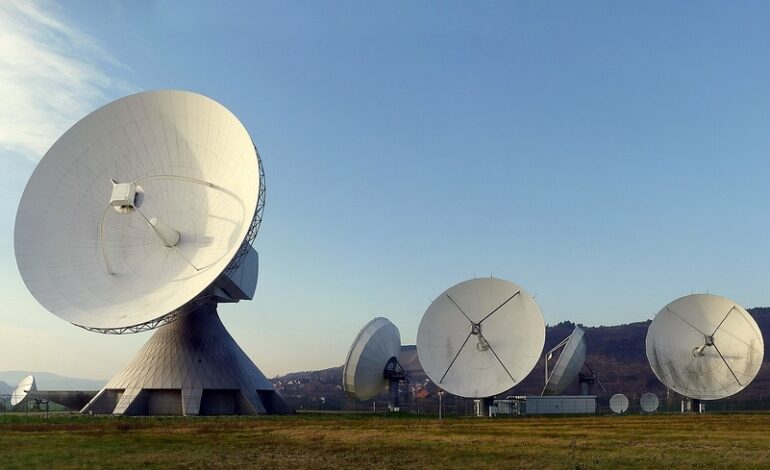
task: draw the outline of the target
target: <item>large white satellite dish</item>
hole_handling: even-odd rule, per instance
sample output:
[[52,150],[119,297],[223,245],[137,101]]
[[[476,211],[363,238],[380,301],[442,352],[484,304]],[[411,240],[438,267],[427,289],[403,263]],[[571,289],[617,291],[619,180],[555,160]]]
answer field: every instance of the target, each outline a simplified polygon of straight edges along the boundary
[[162,327],[129,366],[108,383],[84,410],[128,414],[157,414],[161,401],[171,403],[162,414],[237,413],[264,413],[286,408],[284,402],[264,376],[227,333],[216,312],[216,303],[252,299],[257,284],[258,255],[251,245],[261,224],[265,193],[261,161],[247,130],[227,108],[207,97],[187,91],[165,90],[139,93],[119,99],[87,115],[57,140],[35,169],[25,189],[17,213],[14,238],[18,270],[31,293],[50,312],[78,326],[97,332],[122,334]]
[[751,315],[741,306],[727,298],[705,294],[693,294],[675,300],[663,308],[650,324],[646,339],[646,354],[652,369],[659,380],[669,388],[689,398],[701,400],[715,400],[730,396],[742,390],[756,377],[763,360],[764,346],[761,332]]
[[613,395],[610,399],[609,404],[610,409],[616,414],[620,414],[624,413],[628,410],[629,406],[629,401],[626,395],[618,393]]
[[506,391],[522,381],[531,371],[540,357],[545,339],[545,325],[541,311],[532,297],[516,284],[496,278],[481,278],[462,282],[448,289],[433,301],[422,318],[417,335],[417,348],[419,360],[429,378],[438,386],[452,394],[469,398],[487,398]]
[[198,94],[180,91],[157,91],[136,94],[117,100],[87,115],[54,143],[34,171],[24,191],[16,217],[15,234],[16,259],[22,278],[35,298],[52,313],[76,325],[97,331],[114,332],[129,328],[139,329],[155,327],[204,292],[240,253],[245,254],[256,233],[252,223],[257,212],[261,188],[259,158],[247,131],[234,115],[217,102]]
[[382,317],[377,317],[366,324],[356,337],[349,351],[343,369],[343,388],[347,395],[358,400],[369,400],[382,392],[386,384],[390,384],[391,398],[391,409],[398,410],[398,383],[406,378],[406,374],[398,359],[401,349],[400,333],[397,327],[387,319]]
[[11,407],[18,405],[24,401],[30,391],[36,391],[37,389],[36,381],[33,375],[28,375],[21,380],[11,395],[10,400]]
[[[563,392],[575,378],[577,378],[585,362],[586,351],[585,332],[580,326],[575,326],[574,331],[566,338],[545,354],[545,376],[546,382],[541,395],[557,395]],[[549,372],[548,361],[554,352],[560,348],[563,348],[553,368]]]

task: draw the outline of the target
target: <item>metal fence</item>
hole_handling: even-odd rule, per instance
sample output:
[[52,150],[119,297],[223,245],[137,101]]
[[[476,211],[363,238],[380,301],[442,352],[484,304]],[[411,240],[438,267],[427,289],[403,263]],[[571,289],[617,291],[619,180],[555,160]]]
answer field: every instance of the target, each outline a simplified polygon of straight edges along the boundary
[[[346,398],[318,396],[300,396],[284,395],[287,404],[299,413],[368,413],[385,414],[390,411],[390,404],[387,399],[379,398],[362,402]],[[26,400],[16,406],[10,406],[10,396],[0,396],[0,425],[7,423],[39,422],[43,420],[50,420],[59,422],[63,420],[81,420],[85,417],[92,417],[96,418],[109,415],[89,415],[70,410],[51,402]],[[435,395],[424,399],[413,398],[400,401],[399,413],[449,417],[473,416],[477,414],[479,404],[477,400],[444,395],[442,399]],[[714,402],[704,402],[706,413],[770,412],[770,400],[758,398],[750,400],[721,400]],[[149,414],[163,416],[182,416],[182,408],[178,399],[154,400],[152,409],[140,410],[141,414]],[[657,414],[677,414],[682,412],[682,397],[660,397]],[[222,416],[238,414],[226,399],[221,405],[210,408],[206,413],[202,409],[201,415]],[[629,407],[625,414],[646,414],[640,407],[639,396],[628,394]],[[609,397],[598,397],[596,403],[596,415],[606,415],[613,414],[609,407]]]

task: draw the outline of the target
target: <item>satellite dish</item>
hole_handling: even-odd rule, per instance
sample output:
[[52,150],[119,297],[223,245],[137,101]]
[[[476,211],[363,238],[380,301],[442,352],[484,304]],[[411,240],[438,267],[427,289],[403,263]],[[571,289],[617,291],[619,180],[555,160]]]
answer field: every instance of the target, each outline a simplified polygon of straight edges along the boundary
[[[546,382],[541,395],[557,395],[563,392],[578,375],[585,363],[586,345],[584,331],[580,326],[575,326],[573,333],[545,354],[545,374]],[[561,348],[563,348],[553,368],[549,374],[548,361],[554,352]]]
[[377,317],[365,325],[356,337],[349,351],[343,369],[343,389],[350,397],[360,400],[367,400],[373,398],[381,392],[387,382],[383,372],[388,362],[397,358],[401,348],[400,334],[396,326],[387,319],[382,317]]
[[615,394],[610,398],[609,403],[610,409],[616,414],[620,414],[625,413],[628,409],[629,405],[629,401],[627,397],[623,394]]
[[30,391],[37,391],[36,381],[33,375],[28,375],[21,380],[14,391],[11,396],[10,401],[11,406],[15,406],[22,403],[27,396]]
[[258,255],[252,246],[261,222],[265,196],[264,175],[258,153],[246,129],[228,109],[208,97],[186,91],[166,90],[138,93],[114,101],[84,117],[55,142],[33,172],[20,201],[14,235],[16,258],[21,276],[34,297],[50,312],[73,324],[95,332],[116,334],[140,332],[163,326],[128,367],[110,381],[83,410],[121,414],[156,414],[155,403],[174,397],[175,406],[162,414],[217,414],[215,403],[229,403],[221,413],[257,414],[286,409],[282,398],[226,331],[217,314],[216,304],[253,299],[257,281]]
[[751,315],[741,306],[727,298],[705,294],[695,294],[680,298],[668,304],[657,314],[649,327],[646,339],[646,354],[652,369],[659,380],[669,388],[689,398],[700,400],[715,400],[730,396],[742,390],[756,377],[763,360],[764,346],[761,332]]
[[394,401],[391,405],[391,409],[398,410],[398,383],[406,378],[404,368],[399,364],[398,357],[401,351],[401,343],[399,329],[386,318],[377,317],[366,324],[358,334],[352,344],[343,368],[343,388],[347,395],[358,400],[368,400],[378,395],[389,382],[391,386],[391,396]]
[[537,304],[531,296],[516,284],[496,278],[480,278],[462,282],[448,289],[432,302],[422,318],[417,335],[417,348],[419,360],[427,376],[438,386],[452,394],[469,398],[487,398],[506,391],[522,381],[531,371],[539,359],[545,341],[545,326],[542,314]]
[[657,411],[659,404],[659,400],[656,394],[647,392],[642,395],[640,399],[640,406],[643,411],[650,413]]
[[215,101],[196,93],[166,90],[141,93],[122,98],[87,115],[56,141],[35,169],[25,189],[18,208],[14,234],[16,258],[21,276],[34,297],[49,311],[71,323],[90,330],[111,333],[152,328],[174,318],[179,311],[203,294],[225,271],[247,254],[259,223],[260,196],[263,192],[257,152],[245,128],[232,113]]

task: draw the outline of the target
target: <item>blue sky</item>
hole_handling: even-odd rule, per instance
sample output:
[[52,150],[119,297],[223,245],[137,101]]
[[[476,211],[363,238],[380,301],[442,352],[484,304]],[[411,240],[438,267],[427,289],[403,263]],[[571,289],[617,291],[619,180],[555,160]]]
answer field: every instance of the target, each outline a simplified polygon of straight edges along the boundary
[[451,285],[471,277],[492,275],[516,282],[535,295],[549,324],[567,319],[593,326],[647,320],[669,301],[692,292],[718,293],[749,307],[770,305],[767,287],[770,224],[765,195],[770,168],[770,6],[761,2],[260,2],[165,2],[4,2],[0,8],[0,293],[7,303],[0,313],[0,369],[34,369],[95,378],[109,378],[150,336],[105,337],[73,327],[40,308],[20,281],[13,256],[12,228],[19,197],[36,162],[61,133],[89,111],[127,93],[156,88],[186,88],[218,99],[242,120],[262,154],[268,177],[268,203],[257,245],[262,261],[256,301],[220,308],[224,323],[267,375],[340,365],[355,334],[374,315],[388,316],[400,329],[404,343],[413,342],[420,319],[431,300]]

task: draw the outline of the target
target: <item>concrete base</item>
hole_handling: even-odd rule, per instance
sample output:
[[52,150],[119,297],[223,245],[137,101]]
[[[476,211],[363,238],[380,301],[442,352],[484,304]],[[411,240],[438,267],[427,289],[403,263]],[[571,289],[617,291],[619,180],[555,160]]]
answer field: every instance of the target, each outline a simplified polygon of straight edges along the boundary
[[110,380],[82,410],[83,413],[130,415],[167,415],[276,414],[293,412],[268,380],[237,344],[219,319],[215,304],[204,304],[170,323],[159,328],[126,368]]
[[474,402],[475,412],[476,416],[481,417],[490,417],[490,408],[494,403],[494,397],[488,397],[480,399],[475,399]]

